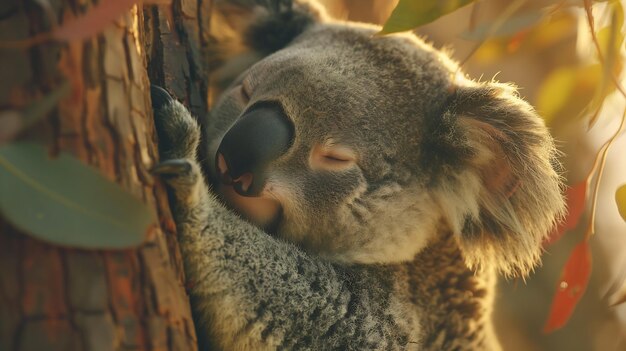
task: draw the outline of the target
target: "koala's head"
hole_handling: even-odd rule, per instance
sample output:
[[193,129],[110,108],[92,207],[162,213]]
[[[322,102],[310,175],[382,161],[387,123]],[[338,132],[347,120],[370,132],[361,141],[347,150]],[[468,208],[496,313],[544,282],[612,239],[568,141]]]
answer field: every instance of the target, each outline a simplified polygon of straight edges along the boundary
[[[297,11],[288,15],[260,15],[249,30],[250,44],[260,52],[273,50],[241,74],[227,90],[212,111],[207,130],[206,162],[216,190],[229,205],[258,226],[317,255],[336,261],[363,263],[388,263],[410,260],[435,237],[449,231],[455,235],[469,265],[489,262],[507,273],[525,273],[538,261],[541,242],[564,209],[553,142],[541,119],[509,86],[490,82],[476,83],[458,74],[458,67],[448,57],[409,33],[376,38],[377,26],[324,22]],[[279,41],[261,40],[262,35],[281,33],[280,28],[292,30]]]

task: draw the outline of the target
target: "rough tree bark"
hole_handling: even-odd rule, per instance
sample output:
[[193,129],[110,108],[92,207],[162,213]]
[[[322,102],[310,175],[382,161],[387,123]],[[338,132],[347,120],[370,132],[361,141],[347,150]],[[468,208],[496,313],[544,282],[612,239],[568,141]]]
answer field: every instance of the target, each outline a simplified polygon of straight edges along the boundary
[[[185,291],[181,259],[164,186],[147,171],[158,159],[149,92],[149,82],[163,86],[189,106],[197,116],[207,111],[208,59],[202,49],[209,42],[208,21],[211,10],[211,0],[174,0],[171,13],[166,6],[136,5],[98,35],[88,40],[68,43],[49,42],[24,49],[13,50],[0,49],[0,110],[18,110],[56,89],[66,80],[72,82],[73,93],[62,100],[42,121],[18,137],[45,144],[52,154],[62,151],[69,152],[99,170],[109,179],[116,182],[158,211],[161,227],[147,234],[146,243],[135,249],[114,251],[69,249],[51,245],[29,237],[0,217],[0,350],[196,350],[196,338],[187,295]],[[62,25],[68,18],[85,14],[95,5],[93,0],[1,0],[0,5],[0,41],[23,39],[51,29],[51,15]],[[175,22],[171,27],[168,18]]]

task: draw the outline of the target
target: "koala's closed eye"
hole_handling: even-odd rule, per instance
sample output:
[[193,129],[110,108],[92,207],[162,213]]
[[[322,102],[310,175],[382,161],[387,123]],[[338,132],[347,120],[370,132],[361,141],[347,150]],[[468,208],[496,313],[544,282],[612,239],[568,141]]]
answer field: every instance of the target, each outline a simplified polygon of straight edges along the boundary
[[309,159],[309,166],[314,170],[336,171],[340,171],[352,168],[357,164],[357,157],[354,151],[349,147],[332,143],[328,143],[324,144],[315,144],[311,151]]
[[244,103],[248,103],[250,100],[250,95],[249,88],[247,88],[245,84],[242,83],[239,87],[239,93],[241,98]]

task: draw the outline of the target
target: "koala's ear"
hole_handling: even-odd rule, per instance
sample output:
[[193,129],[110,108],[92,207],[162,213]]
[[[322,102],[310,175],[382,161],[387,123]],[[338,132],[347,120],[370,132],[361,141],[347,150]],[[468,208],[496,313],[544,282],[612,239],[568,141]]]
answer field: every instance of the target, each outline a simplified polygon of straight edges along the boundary
[[526,102],[519,98],[514,89],[507,85],[489,83],[482,85],[458,88],[451,98],[439,125],[448,131],[435,133],[456,157],[455,164],[447,166],[451,174],[442,182],[437,196],[449,223],[458,238],[464,255],[470,266],[494,265],[507,275],[527,275],[539,260],[542,242],[555,224],[563,215],[565,205],[562,196],[562,186],[554,143],[543,121]]
[[326,20],[326,15],[322,6],[313,1],[297,0],[216,0],[214,4],[214,9],[210,24],[210,29],[213,43],[212,47],[213,67],[219,67],[217,73],[220,85],[226,85],[246,69],[264,57],[285,47],[312,24]]

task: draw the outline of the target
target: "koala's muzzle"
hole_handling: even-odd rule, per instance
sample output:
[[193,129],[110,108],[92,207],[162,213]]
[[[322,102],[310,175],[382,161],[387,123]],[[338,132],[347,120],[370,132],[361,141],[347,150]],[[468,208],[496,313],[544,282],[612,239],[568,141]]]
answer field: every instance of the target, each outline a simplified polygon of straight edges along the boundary
[[293,140],[293,126],[280,106],[276,104],[260,104],[252,107],[243,114],[224,136],[218,149],[215,162],[222,182],[233,186],[234,190],[242,196],[258,196],[264,186],[266,178],[265,171],[266,166],[287,151]]

